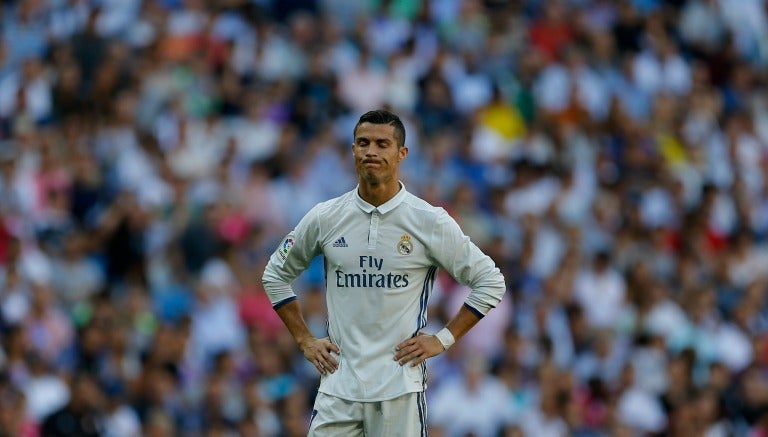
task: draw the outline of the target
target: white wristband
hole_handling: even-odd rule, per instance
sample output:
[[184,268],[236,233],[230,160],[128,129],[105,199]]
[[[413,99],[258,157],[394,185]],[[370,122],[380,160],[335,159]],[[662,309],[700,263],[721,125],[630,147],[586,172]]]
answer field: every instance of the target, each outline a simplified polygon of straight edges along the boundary
[[455,339],[453,335],[450,330],[446,327],[445,327],[435,334],[435,336],[441,343],[445,350],[449,349],[454,343]]

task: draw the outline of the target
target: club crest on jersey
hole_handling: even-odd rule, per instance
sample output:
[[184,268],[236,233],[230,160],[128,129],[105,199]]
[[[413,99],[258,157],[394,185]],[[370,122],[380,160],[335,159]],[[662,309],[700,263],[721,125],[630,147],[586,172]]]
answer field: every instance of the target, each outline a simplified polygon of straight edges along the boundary
[[413,245],[411,239],[408,235],[403,235],[397,245],[397,249],[400,254],[405,255],[410,255],[413,250]]

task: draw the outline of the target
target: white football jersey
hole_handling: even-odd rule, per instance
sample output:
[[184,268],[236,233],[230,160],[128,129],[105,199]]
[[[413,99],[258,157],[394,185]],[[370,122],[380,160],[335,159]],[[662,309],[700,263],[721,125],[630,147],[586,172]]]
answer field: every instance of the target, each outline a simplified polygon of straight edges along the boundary
[[323,254],[325,258],[329,338],[340,348],[339,369],[321,378],[319,391],[350,401],[378,401],[392,399],[407,393],[423,391],[426,387],[426,369],[424,364],[413,368],[410,364],[401,367],[394,359],[395,346],[418,333],[427,324],[427,305],[438,268],[443,268],[458,281],[471,287],[472,291],[464,305],[481,317],[499,303],[505,291],[504,278],[492,260],[473,244],[444,209],[433,206],[406,191],[403,185],[397,195],[379,207],[371,206],[359,196],[357,189],[315,206],[283,240],[270,259],[263,276],[265,289],[275,309],[296,298],[290,284],[306,269],[315,256]]

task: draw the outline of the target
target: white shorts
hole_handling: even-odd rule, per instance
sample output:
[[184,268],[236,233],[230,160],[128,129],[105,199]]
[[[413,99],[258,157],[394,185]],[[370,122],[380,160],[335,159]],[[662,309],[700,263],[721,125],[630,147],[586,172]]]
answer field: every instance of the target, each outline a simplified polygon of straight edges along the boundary
[[406,394],[391,400],[371,402],[348,401],[322,393],[318,393],[314,406],[308,436],[315,437],[344,437],[351,436],[384,437],[396,436],[407,437],[427,437],[427,427],[426,404],[424,392]]

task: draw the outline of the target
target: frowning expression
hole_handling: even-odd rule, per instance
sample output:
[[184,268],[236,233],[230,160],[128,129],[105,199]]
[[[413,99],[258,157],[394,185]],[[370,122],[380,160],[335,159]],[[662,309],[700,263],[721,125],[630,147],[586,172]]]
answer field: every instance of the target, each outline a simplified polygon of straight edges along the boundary
[[399,163],[408,155],[408,148],[400,144],[394,134],[395,128],[390,124],[375,124],[364,122],[357,127],[352,147],[356,170],[361,180],[371,184],[377,184],[386,183],[393,180],[397,181]]

